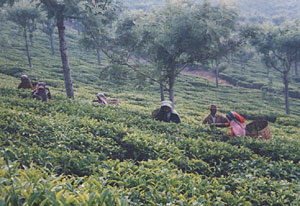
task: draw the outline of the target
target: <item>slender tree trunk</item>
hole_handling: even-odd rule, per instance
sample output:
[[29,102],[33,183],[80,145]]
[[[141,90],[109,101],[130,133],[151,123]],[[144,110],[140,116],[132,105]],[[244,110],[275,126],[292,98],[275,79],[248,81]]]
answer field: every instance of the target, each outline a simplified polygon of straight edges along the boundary
[[[219,86],[219,61],[217,60],[215,60],[215,72],[216,80],[215,78],[216,82],[216,88],[220,87]],[[213,66],[213,63],[212,64]]]
[[101,64],[100,51],[99,47],[97,50],[97,62],[100,67]]
[[79,36],[80,36],[81,32],[80,23],[79,25],[78,21],[76,21],[75,24],[76,29]]
[[174,105],[174,91],[175,75],[175,69],[173,65],[172,67],[169,74],[169,100],[173,102]]
[[53,34],[51,33],[50,32],[49,37],[50,43],[52,55],[56,54],[55,53],[53,41]]
[[270,69],[271,68],[267,67],[267,77],[269,80],[270,76]]
[[25,43],[26,55],[27,55],[29,67],[32,67],[31,59],[29,49],[27,37],[27,31],[25,27],[24,29],[24,33],[23,36],[24,34]]
[[67,52],[67,48],[65,38],[65,34],[64,17],[61,11],[57,15],[57,24],[59,39],[60,50],[62,63],[63,68],[64,78],[66,90],[67,97],[72,98],[74,98],[74,94],[71,75],[69,64],[68,56]]
[[295,68],[294,66],[295,73],[295,77],[298,77],[299,73],[298,75],[298,64],[299,63],[295,62]]
[[246,64],[244,63],[242,63],[242,71],[246,71]]
[[216,70],[216,88],[220,87],[219,86],[219,68],[217,65]]
[[268,80],[268,93],[272,92],[271,91],[273,82],[272,77],[269,77]]
[[288,76],[288,72],[284,72],[283,75],[284,86],[285,86],[284,90],[285,104],[286,114],[290,114],[289,101],[289,89]]
[[33,46],[33,32],[31,31],[29,32],[30,42],[31,46]]
[[165,100],[164,91],[163,83],[161,81],[160,83],[160,91],[161,101],[164,101]]

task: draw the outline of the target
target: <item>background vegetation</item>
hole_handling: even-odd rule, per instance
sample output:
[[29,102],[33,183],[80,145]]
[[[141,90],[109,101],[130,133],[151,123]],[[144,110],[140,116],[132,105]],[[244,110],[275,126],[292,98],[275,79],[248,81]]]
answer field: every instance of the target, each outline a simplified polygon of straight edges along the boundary
[[[191,76],[180,72],[174,85],[176,108],[182,119],[182,124],[178,125],[151,120],[151,111],[160,105],[160,85],[126,66],[114,63],[102,53],[100,66],[98,61],[96,49],[87,50],[79,44],[83,31],[79,34],[75,22],[67,21],[66,38],[73,83],[75,99],[66,98],[63,72],[59,49],[57,29],[54,29],[54,55],[49,42],[49,36],[37,29],[33,34],[34,45],[30,45],[32,68],[28,64],[23,34],[17,25],[6,20],[6,7],[1,9],[0,34],[0,129],[0,205],[298,205],[300,196],[299,183],[300,172],[299,131],[300,99],[290,98],[291,114],[285,115],[284,104],[283,87],[280,74],[270,69],[270,76],[256,51],[249,45],[246,51],[255,53],[242,70],[237,53],[232,54],[231,61],[219,76],[237,84],[220,84],[217,89],[214,82],[200,76]],[[233,110],[243,115],[248,123],[257,118],[276,119],[270,126],[273,138],[269,141],[245,137],[223,138],[229,132],[228,128],[211,131],[209,127],[200,123],[209,112],[209,106],[213,103],[220,106],[220,114]],[[45,81],[52,92],[53,100],[49,102],[39,102],[31,99],[29,90],[16,90],[21,74],[27,74],[32,80]],[[91,103],[98,92],[103,92],[110,98],[119,98],[122,103],[118,106],[103,106]],[[297,91],[299,84],[293,72],[290,84],[293,90]],[[211,71],[210,64],[202,65],[197,64],[202,70]],[[143,5],[143,2],[131,1],[130,6]],[[145,65],[140,71],[147,72],[149,68]]]

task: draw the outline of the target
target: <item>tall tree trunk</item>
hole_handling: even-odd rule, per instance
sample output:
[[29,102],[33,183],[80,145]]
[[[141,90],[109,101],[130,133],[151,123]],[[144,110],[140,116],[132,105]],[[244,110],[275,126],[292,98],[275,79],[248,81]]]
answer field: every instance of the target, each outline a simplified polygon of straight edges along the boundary
[[241,66],[241,71],[245,71],[245,64],[243,62]]
[[80,36],[81,32],[81,30],[80,25],[78,21],[76,21],[75,24],[76,29],[79,36]]
[[65,38],[65,34],[64,17],[62,13],[63,12],[59,12],[56,17],[57,19],[57,24],[59,39],[60,50],[62,63],[64,76],[64,80],[65,84],[67,97],[72,98],[74,98],[74,94],[72,82],[71,74],[70,70],[68,57],[66,43]]
[[24,34],[25,43],[26,55],[27,55],[29,67],[32,67],[31,59],[29,49],[27,37],[27,31],[25,27],[24,29],[24,33],[23,36]]
[[51,51],[52,55],[56,54],[55,53],[53,41],[53,34],[51,33],[50,32],[49,36]]
[[169,73],[169,100],[173,102],[174,105],[174,91],[175,75],[175,69],[173,65],[170,69],[171,69]]
[[289,89],[288,76],[288,72],[284,71],[286,72],[283,72],[283,76],[284,86],[285,86],[284,90],[285,104],[286,114],[290,114],[289,101]]
[[164,101],[165,100],[164,91],[163,83],[161,81],[160,83],[160,91],[161,101]]
[[219,84],[219,68],[220,67],[216,66],[216,88],[218,88]]
[[295,62],[295,66],[294,69],[295,73],[295,77],[298,77],[299,73],[298,75],[298,64],[299,63]]
[[219,86],[219,62],[220,61],[216,60],[212,62],[213,67],[214,65],[213,63],[215,62],[215,73],[216,87],[217,89]]
[[33,32],[31,31],[29,31],[30,43],[32,47],[33,45]]
[[100,51],[99,47],[97,50],[97,62],[100,67],[101,64]]

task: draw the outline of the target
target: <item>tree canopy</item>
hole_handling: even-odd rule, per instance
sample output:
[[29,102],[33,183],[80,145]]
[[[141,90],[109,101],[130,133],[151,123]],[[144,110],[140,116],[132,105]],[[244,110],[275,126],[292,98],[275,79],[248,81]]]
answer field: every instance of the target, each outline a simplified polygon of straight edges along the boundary
[[289,90],[288,85],[289,84],[288,75],[292,68],[292,64],[299,61],[300,43],[300,31],[298,23],[290,25],[286,25],[285,27],[269,28],[252,28],[244,33],[249,36],[251,44],[255,47],[258,52],[262,54],[262,59],[267,67],[271,68],[281,73],[283,78],[283,82],[285,86],[285,99],[286,113],[289,114],[290,112],[288,99],[289,95],[288,90]]
[[117,39],[120,45],[126,48],[129,55],[134,54],[135,58],[142,59],[152,65],[164,76],[167,81],[171,101],[174,101],[174,95],[173,90],[176,76],[189,64],[196,62],[204,63],[218,56],[225,55],[224,44],[228,49],[228,40],[234,28],[236,21],[236,14],[228,8],[219,6],[213,6],[207,3],[201,4],[196,4],[192,1],[181,1],[169,1],[161,8],[148,13],[140,12],[123,19],[123,23],[119,25],[117,32]]

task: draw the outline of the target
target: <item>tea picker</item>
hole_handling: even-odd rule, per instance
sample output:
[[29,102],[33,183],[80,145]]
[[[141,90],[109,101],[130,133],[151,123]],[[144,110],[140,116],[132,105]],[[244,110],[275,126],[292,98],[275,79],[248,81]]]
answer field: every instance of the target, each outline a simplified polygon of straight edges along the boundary
[[167,122],[181,123],[181,121],[178,113],[175,111],[173,103],[170,101],[163,101],[161,102],[161,106],[160,108],[153,111],[152,114],[152,118],[154,118],[156,120]]
[[235,135],[236,136],[245,136],[246,134],[246,127],[245,120],[242,116],[237,113],[233,111],[231,111],[227,113],[226,117],[228,120],[228,122],[224,123],[215,123],[211,124],[214,125],[217,127],[231,127],[231,131],[229,135],[231,136]]
[[211,105],[210,108],[210,114],[207,116],[205,118],[202,123],[203,124],[209,124],[211,128],[213,128],[213,124],[218,123],[227,123],[228,121],[224,115],[220,114],[216,114],[217,112],[217,106],[215,105]]

